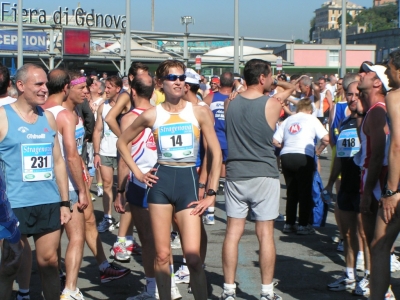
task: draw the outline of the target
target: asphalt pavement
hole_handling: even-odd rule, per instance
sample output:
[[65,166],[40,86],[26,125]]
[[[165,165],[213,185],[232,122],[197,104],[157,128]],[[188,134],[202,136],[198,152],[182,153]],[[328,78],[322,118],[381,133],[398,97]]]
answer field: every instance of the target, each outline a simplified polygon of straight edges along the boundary
[[[337,245],[331,238],[339,235],[334,217],[332,204],[329,210],[326,226],[321,228],[316,228],[317,234],[305,236],[282,233],[284,222],[275,222],[276,263],[274,279],[278,284],[274,289],[284,300],[299,299],[342,299],[367,299],[355,296],[348,292],[332,292],[327,290],[326,285],[342,275],[344,270],[344,258],[342,253],[336,251]],[[85,246],[84,256],[79,276],[78,286],[86,299],[101,299],[124,300],[128,297],[141,293],[145,282],[143,270],[141,263],[141,256],[132,256],[130,262],[116,264],[132,269],[131,274],[119,280],[101,284],[97,265],[89,248]],[[255,233],[255,223],[248,218],[243,236],[239,246],[239,256],[236,281],[237,285],[237,299],[244,299],[255,300],[260,298],[260,275],[258,259],[258,243]],[[205,270],[208,282],[209,299],[219,299],[224,281],[223,277],[221,255],[222,245],[225,233],[226,223],[224,196],[217,196],[216,211],[216,225],[205,225],[208,236],[208,249]],[[31,280],[31,300],[42,299],[40,280],[35,260]],[[116,239],[117,229],[110,232],[100,233],[106,255],[110,255],[111,262],[110,248]],[[330,153],[321,157],[321,176],[325,185],[329,174],[330,157]],[[286,197],[285,182],[281,174],[281,192],[280,213],[285,215]],[[395,294],[400,295],[400,272],[392,273],[392,287]],[[96,218],[99,223],[103,217],[101,197],[96,199],[94,203]],[[181,249],[173,250],[175,270],[181,265],[182,257]],[[183,299],[194,299],[193,295],[187,293],[187,284],[178,284]],[[62,238],[62,248],[65,252],[67,239],[65,233]],[[400,251],[400,243],[395,241],[396,252]],[[33,241],[31,240],[32,252],[35,257]],[[118,214],[114,212],[113,216],[118,219]],[[17,290],[16,284],[13,290]],[[361,272],[357,273],[362,276]]]

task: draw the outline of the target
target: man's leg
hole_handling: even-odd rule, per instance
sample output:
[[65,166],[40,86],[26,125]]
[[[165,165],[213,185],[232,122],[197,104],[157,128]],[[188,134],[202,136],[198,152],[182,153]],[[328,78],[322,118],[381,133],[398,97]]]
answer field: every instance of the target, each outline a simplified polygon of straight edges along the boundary
[[100,167],[101,175],[103,182],[103,188],[104,192],[103,197],[103,206],[104,216],[103,221],[99,224],[98,229],[99,232],[103,232],[107,231],[110,226],[111,224],[112,226],[112,213],[111,208],[113,200],[113,193],[112,189],[113,183],[113,177],[114,171],[112,167],[103,165],[101,166]]
[[32,251],[28,240],[26,235],[21,235],[21,239],[24,244],[24,248],[22,256],[22,260],[21,265],[24,267],[19,268],[17,276],[17,281],[19,286],[19,290],[27,290],[29,291],[30,286],[30,282],[32,267]]
[[[390,283],[390,252],[393,244],[400,230],[400,218],[395,215],[393,220],[388,224],[385,223],[383,219],[383,209],[379,208],[376,220],[376,224],[374,236],[371,246],[371,257],[370,294],[370,300],[380,299],[384,299],[385,295]],[[397,215],[399,212],[399,208],[396,209]]]
[[224,278],[224,282],[227,284],[235,284],[235,279],[238,257],[238,245],[240,240],[243,233],[246,220],[245,218],[235,218],[227,217],[227,225],[225,237],[223,244],[222,253],[222,258]]
[[341,235],[344,239],[344,251],[346,264],[346,268],[349,269],[351,268],[353,273],[353,279],[355,274],[355,260],[358,249],[357,226],[357,219],[358,213],[351,211],[345,211],[338,208],[339,212],[338,226],[341,231]]
[[37,260],[38,266],[40,272],[42,285],[43,294],[45,299],[60,299],[60,282],[58,272],[58,262],[57,249],[59,245],[61,230],[57,230],[52,232],[44,234],[40,234],[34,235],[34,239],[35,243]]
[[72,219],[68,223],[64,225],[69,241],[66,251],[65,258],[66,278],[66,282],[65,286],[68,290],[72,291],[76,290],[79,271],[81,264],[83,256],[83,251],[85,240],[85,224],[84,213],[78,210],[78,205],[76,202],[73,206]]
[[262,285],[268,285],[272,283],[274,273],[276,256],[276,252],[274,240],[274,221],[272,220],[270,221],[256,221],[256,232],[259,243],[259,259],[261,275]]
[[[22,241],[19,241],[18,244],[15,244],[14,248],[16,248],[20,251],[17,253],[10,247],[10,243],[6,240],[0,241],[1,249],[0,277],[0,295],[5,299],[10,299],[12,291],[12,286],[14,281],[16,277],[22,261],[23,245]],[[9,263],[15,261],[11,264]]]

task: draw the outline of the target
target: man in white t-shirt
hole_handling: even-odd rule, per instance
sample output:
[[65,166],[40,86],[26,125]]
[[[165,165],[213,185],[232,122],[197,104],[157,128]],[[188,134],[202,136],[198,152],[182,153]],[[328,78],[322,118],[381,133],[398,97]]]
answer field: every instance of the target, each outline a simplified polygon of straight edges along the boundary
[[1,106],[12,103],[16,101],[16,98],[10,97],[7,92],[9,87],[11,87],[11,83],[9,69],[5,66],[1,65],[0,68],[0,106]]
[[338,78],[334,75],[333,74],[329,76],[329,81],[326,85],[326,89],[327,87],[330,91],[332,96],[332,99],[336,94],[337,90],[337,86]]

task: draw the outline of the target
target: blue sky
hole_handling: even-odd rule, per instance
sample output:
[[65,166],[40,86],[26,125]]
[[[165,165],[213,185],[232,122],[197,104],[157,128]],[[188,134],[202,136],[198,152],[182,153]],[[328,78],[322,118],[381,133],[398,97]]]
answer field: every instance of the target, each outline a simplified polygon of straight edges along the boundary
[[[308,41],[309,23],[314,14],[315,9],[319,8],[325,1],[321,0],[239,0],[239,35],[243,36],[276,39],[302,39]],[[234,35],[234,0],[155,0],[155,31],[168,32],[184,32],[185,28],[180,23],[180,16],[191,15],[195,20],[195,24],[189,25],[189,32],[194,33],[219,34]],[[125,15],[125,0],[102,0],[92,1],[84,0],[80,1],[62,0],[23,0],[24,9],[33,8],[44,8],[47,14],[51,14],[59,7],[68,7],[70,13],[80,4],[83,9],[88,10],[94,9],[96,13],[116,15]],[[131,0],[131,30],[151,30],[151,0]],[[371,8],[373,0],[354,0],[353,3]],[[8,0],[11,4],[19,2],[16,0]]]

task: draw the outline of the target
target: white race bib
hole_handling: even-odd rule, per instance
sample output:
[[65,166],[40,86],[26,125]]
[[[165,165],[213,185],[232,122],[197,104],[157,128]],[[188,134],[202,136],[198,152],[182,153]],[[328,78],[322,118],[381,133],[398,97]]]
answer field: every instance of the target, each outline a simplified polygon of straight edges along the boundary
[[163,157],[176,159],[180,159],[188,157],[192,157],[194,154],[194,140],[193,125],[190,123],[177,123],[171,124],[163,125],[159,127],[159,143],[161,151]]
[[360,142],[358,136],[356,127],[351,129],[348,129],[344,130],[340,133],[337,141],[336,148],[337,157],[353,157],[354,155],[360,151]]
[[83,154],[82,153],[83,144],[84,140],[84,136],[85,132],[83,127],[80,127],[75,130],[75,136],[77,148],[79,155]]
[[53,180],[53,155],[52,157],[53,145],[50,143],[42,143],[38,144],[21,144],[22,166],[22,173],[23,181],[32,181]]

